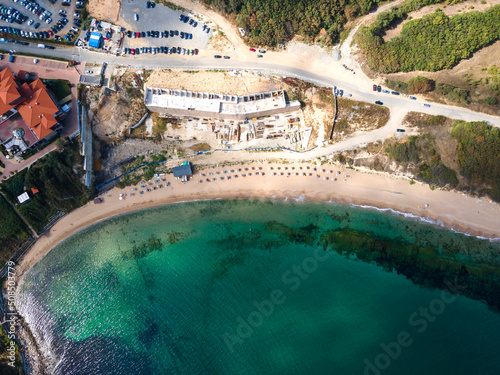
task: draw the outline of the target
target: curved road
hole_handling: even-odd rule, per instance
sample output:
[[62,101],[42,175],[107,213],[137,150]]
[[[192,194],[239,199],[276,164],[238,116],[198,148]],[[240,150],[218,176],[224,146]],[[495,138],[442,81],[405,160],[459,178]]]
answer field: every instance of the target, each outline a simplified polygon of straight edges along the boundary
[[[313,158],[344,150],[362,146],[371,142],[383,140],[393,135],[407,113],[411,111],[443,116],[466,121],[483,121],[492,126],[500,127],[500,117],[476,112],[464,108],[432,103],[430,107],[424,107],[422,100],[411,100],[406,97],[373,92],[372,87],[373,82],[364,75],[359,68],[356,75],[340,66],[345,62],[349,67],[355,62],[350,53],[350,46],[353,36],[361,25],[374,18],[378,13],[404,1],[398,0],[380,8],[375,12],[361,18],[340,49],[342,60],[336,61],[319,48],[304,46],[305,51],[300,55],[283,52],[268,52],[259,60],[255,53],[249,52],[233,29],[231,35],[238,40],[236,53],[231,54],[231,60],[216,60],[206,51],[201,51],[199,56],[158,55],[120,56],[98,53],[76,48],[65,48],[59,47],[54,50],[42,49],[33,46],[13,45],[6,44],[7,49],[11,48],[21,52],[33,53],[50,57],[57,57],[81,62],[103,64],[101,63],[141,68],[221,69],[256,70],[270,71],[280,75],[295,76],[322,86],[342,88],[346,93],[352,94],[352,99],[373,103],[378,100],[390,109],[390,119],[385,126],[369,133],[356,136],[328,146],[317,148],[306,153],[308,158]],[[304,159],[306,154],[288,154],[287,158]],[[277,153],[270,153],[276,157]]]

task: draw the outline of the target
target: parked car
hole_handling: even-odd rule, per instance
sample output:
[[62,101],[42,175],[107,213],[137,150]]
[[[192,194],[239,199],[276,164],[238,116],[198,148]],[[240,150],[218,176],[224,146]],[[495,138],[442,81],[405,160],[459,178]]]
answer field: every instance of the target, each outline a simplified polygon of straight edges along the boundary
[[260,54],[256,56],[258,57],[256,58],[261,58],[264,56]]
[[374,84],[373,87],[373,91],[377,91],[377,85]]
[[139,20],[139,17],[137,13],[135,13],[134,16],[134,20],[137,21]]
[[381,92],[381,87],[379,84],[377,87],[377,91],[380,92]]
[[383,102],[379,101],[375,101],[375,104],[382,105],[383,105]]
[[428,104],[423,104],[424,107],[429,107],[432,105]]
[[250,48],[248,49],[252,52],[256,52],[256,49],[254,48]]
[[395,91],[392,91],[391,94],[394,95],[400,95],[400,93]]
[[219,59],[223,57],[220,55],[214,55],[214,58]]
[[401,133],[406,131],[403,129],[396,129],[398,130],[396,131]]
[[410,99],[412,100],[416,100],[417,98],[413,96],[409,96]]
[[224,59],[230,59],[230,57],[228,56],[223,56]]

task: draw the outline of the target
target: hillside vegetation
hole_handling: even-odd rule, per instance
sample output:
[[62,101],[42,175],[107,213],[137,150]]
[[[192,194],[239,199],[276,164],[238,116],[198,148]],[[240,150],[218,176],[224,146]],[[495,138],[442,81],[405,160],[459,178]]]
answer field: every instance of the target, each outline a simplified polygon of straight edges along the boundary
[[[411,136],[403,142],[397,142],[389,145],[386,149],[391,158],[400,163],[404,164],[413,163],[416,167],[418,178],[432,185],[445,186],[472,191],[482,194],[486,194],[496,201],[500,201],[500,147],[500,129],[492,127],[482,122],[473,122],[455,121],[449,130],[445,132],[447,136],[439,135],[440,141],[447,144],[452,137],[458,142],[453,152],[453,159],[456,160],[456,164],[449,163],[445,164],[442,159],[436,143],[436,137],[430,134],[435,128],[442,127],[448,120],[442,116],[431,116],[419,125],[427,129],[431,132],[418,136]],[[459,173],[461,177],[461,181],[457,178]]]
[[[482,67],[483,77],[474,79],[470,72],[462,73],[457,81],[462,87],[458,87],[453,85],[441,82],[437,82],[431,79],[419,75],[408,80],[407,82],[398,80],[392,80],[386,79],[385,85],[392,89],[406,94],[435,93],[437,98],[445,98],[455,103],[466,106],[469,105],[482,105],[481,109],[490,108],[493,114],[497,114],[500,95],[500,69],[492,64],[489,68]],[[476,106],[472,109],[478,109]]]
[[500,202],[500,155],[498,151],[500,147],[500,129],[488,125],[483,122],[471,122],[457,121],[441,116],[432,116],[414,112],[410,112],[405,118],[404,123],[407,127],[418,132],[418,135],[388,140],[381,145],[371,144],[362,150],[354,150],[339,154],[338,159],[350,165],[367,167],[374,170],[392,173],[396,172],[406,174],[433,187],[451,188],[475,193],[479,195],[487,195],[496,201]]
[[482,122],[473,122],[469,123],[462,121],[457,121],[454,125],[451,134],[459,143],[457,150],[457,162],[460,168],[461,173],[468,181],[471,187],[486,185],[486,192],[495,200],[500,201],[500,129],[489,126]]
[[[434,13],[404,24],[400,36],[384,43],[383,36],[386,29],[405,18],[410,10],[414,10],[406,3],[400,8],[394,8],[389,12],[381,13],[371,26],[362,28],[357,38],[358,43],[364,52],[371,69],[382,73],[405,72],[418,70],[425,71],[436,71],[450,68],[456,65],[462,60],[467,58],[480,49],[500,39],[500,5],[493,6],[484,12],[472,12],[448,17],[439,9]],[[415,2],[420,6],[438,2],[429,0],[425,2]]]
[[273,46],[287,42],[297,34],[303,37],[309,42],[317,41],[326,44],[338,42],[340,34],[346,22],[367,13],[381,2],[380,0],[288,0],[202,0],[207,4],[228,15],[235,19],[238,26],[249,31],[249,44]]
[[[78,152],[78,144],[71,144],[61,152],[52,152],[37,161],[28,169],[23,170],[2,184],[1,189],[12,203],[16,203],[16,197],[25,191],[29,192],[32,199],[26,203],[16,206],[19,212],[33,228],[38,233],[49,221],[51,216],[60,211],[67,213],[87,202],[91,198],[90,190],[82,184],[80,180],[83,174],[81,170],[81,158]],[[35,195],[31,194],[30,188],[35,188],[40,191]]]
[[16,214],[12,208],[4,198],[4,197],[0,195],[0,242],[2,246],[0,246],[0,261],[4,264],[12,255],[16,248],[22,244],[30,235],[29,229],[27,227],[23,222]]

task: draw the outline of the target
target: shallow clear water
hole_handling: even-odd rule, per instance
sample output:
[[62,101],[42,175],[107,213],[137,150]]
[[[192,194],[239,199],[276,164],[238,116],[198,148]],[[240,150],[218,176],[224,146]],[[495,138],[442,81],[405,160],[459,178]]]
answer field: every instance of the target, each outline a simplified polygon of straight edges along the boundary
[[44,351],[54,359],[55,374],[416,374],[497,374],[500,364],[498,354],[500,314],[491,311],[484,303],[441,291],[424,289],[394,272],[387,272],[380,267],[327,251],[313,243],[292,242],[268,223],[274,222],[301,229],[315,238],[327,229],[350,228],[406,243],[418,242],[445,248],[451,244],[468,249],[475,254],[488,251],[499,253],[500,245],[456,234],[415,221],[389,214],[343,206],[242,201],[211,201],[180,204],[129,214],[100,223],[64,241],[26,274],[17,301],[19,310],[31,327]]

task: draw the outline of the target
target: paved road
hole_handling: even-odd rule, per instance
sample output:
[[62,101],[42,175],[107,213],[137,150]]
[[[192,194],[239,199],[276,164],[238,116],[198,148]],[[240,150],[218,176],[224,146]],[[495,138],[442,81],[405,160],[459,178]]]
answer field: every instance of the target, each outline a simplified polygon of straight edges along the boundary
[[168,68],[185,68],[202,69],[207,68],[242,69],[253,70],[257,69],[273,71],[283,74],[295,75],[328,86],[335,86],[343,88],[346,93],[351,93],[353,99],[374,103],[377,100],[381,100],[392,112],[402,107],[406,112],[414,111],[437,115],[441,115],[467,121],[484,121],[490,125],[500,127],[500,117],[485,114],[458,107],[432,103],[430,108],[423,107],[423,101],[414,101],[404,97],[378,93],[371,91],[371,86],[367,84],[366,80],[354,75],[347,78],[340,76],[333,77],[285,65],[272,63],[265,60],[241,61],[236,59],[226,60],[216,60],[208,56],[144,55],[134,58],[101,54],[75,48],[56,48],[56,50],[46,50],[31,46],[15,45],[16,50],[20,52],[35,53],[47,56],[51,56],[90,63],[104,63],[122,65],[141,68],[155,68],[159,67]]
[[[292,159],[308,159],[326,155],[339,151],[360,147],[371,142],[383,140],[393,135],[400,126],[405,115],[410,111],[421,112],[434,115],[441,115],[467,121],[484,121],[490,125],[500,127],[500,117],[474,112],[464,108],[432,103],[430,107],[424,107],[421,99],[414,101],[402,96],[372,92],[372,82],[359,70],[355,76],[341,67],[342,62],[352,66],[355,62],[351,55],[350,43],[359,26],[370,22],[380,12],[400,3],[403,0],[398,0],[380,8],[375,12],[362,17],[341,48],[342,59],[336,62],[329,56],[325,59],[325,52],[314,56],[309,55],[309,50],[304,50],[302,56],[279,52],[268,52],[260,59],[246,47],[237,33],[233,30],[226,34],[236,48],[230,60],[216,60],[208,51],[201,51],[199,56],[155,55],[143,55],[132,57],[127,57],[102,54],[80,49],[59,47],[54,50],[39,49],[33,45],[26,46],[5,44],[5,49],[15,49],[20,52],[33,53],[89,63],[105,63],[141,68],[155,68],[214,69],[263,70],[275,72],[280,75],[296,76],[323,86],[336,86],[351,94],[353,99],[372,103],[379,100],[390,109],[390,119],[385,126],[372,132],[350,138],[332,145],[318,148],[304,154],[293,154],[285,152],[275,153],[262,153],[258,156],[263,159],[281,157]],[[225,153],[220,157],[241,160],[246,158],[240,153]],[[228,28],[223,19],[213,19]],[[213,18],[221,16],[206,13]]]

